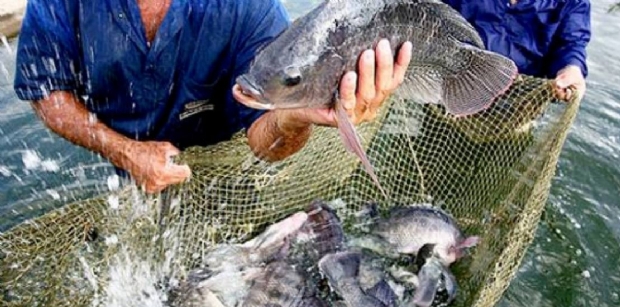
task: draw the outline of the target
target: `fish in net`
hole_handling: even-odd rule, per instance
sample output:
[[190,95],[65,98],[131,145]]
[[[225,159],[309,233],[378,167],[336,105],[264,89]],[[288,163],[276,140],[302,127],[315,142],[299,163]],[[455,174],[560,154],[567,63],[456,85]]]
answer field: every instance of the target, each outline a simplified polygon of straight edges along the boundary
[[[298,153],[280,162],[268,163],[259,160],[251,153],[243,132],[231,140],[213,146],[189,148],[179,156],[179,160],[190,165],[194,174],[189,181],[172,189],[163,197],[145,196],[130,186],[89,199],[79,200],[45,214],[26,208],[7,217],[28,220],[0,233],[0,306],[121,306],[128,301],[134,306],[166,306],[168,287],[184,280],[189,272],[200,265],[215,244],[247,241],[273,223],[304,208],[315,199],[322,199],[354,212],[371,200],[383,209],[398,204],[430,203],[453,215],[465,233],[478,236],[480,240],[469,256],[450,267],[460,288],[453,306],[492,306],[497,303],[513,278],[532,239],[547,199],[551,182],[564,141],[579,107],[578,95],[567,103],[556,101],[551,80],[519,75],[508,90],[494,101],[491,107],[470,117],[458,118],[448,114],[442,106],[392,98],[380,109],[375,121],[358,125],[360,139],[389,198],[383,195],[354,156],[346,154],[336,129],[317,127],[307,145]],[[344,230],[350,229],[356,225],[344,224]]]

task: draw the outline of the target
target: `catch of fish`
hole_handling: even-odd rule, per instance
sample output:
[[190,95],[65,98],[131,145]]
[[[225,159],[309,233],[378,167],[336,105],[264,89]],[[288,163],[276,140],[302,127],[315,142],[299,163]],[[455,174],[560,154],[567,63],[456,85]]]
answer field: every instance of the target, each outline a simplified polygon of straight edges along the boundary
[[412,43],[412,56],[404,81],[395,92],[397,96],[424,104],[442,105],[448,113],[461,117],[478,113],[488,108],[494,100],[508,89],[517,75],[517,65],[507,57],[485,49],[482,39],[474,28],[455,10],[439,0],[326,0],[313,10],[294,21],[292,25],[274,40],[261,48],[247,72],[236,79],[243,94],[252,98],[251,107],[258,109],[334,108],[340,135],[347,150],[357,155],[379,189],[385,194],[367,157],[355,128],[338,99],[338,85],[345,72],[356,70],[359,56],[364,50],[375,47],[380,39],[388,39],[394,55],[407,40]]
[[[479,241],[478,237],[464,235],[450,215],[443,211],[426,204],[419,205],[395,206],[384,216],[377,214],[380,210],[376,204],[368,204],[358,217],[370,221],[363,230],[351,234],[345,233],[341,218],[333,208],[325,202],[316,199],[304,210],[293,214],[269,227],[255,238],[242,244],[226,244],[215,246],[203,259],[202,266],[190,272],[189,277],[174,289],[172,306],[179,307],[215,306],[220,307],[252,306],[307,307],[337,306],[356,307],[421,307],[438,306],[452,302],[457,294],[457,281],[450,271],[450,265],[465,256],[467,249],[475,246]],[[401,264],[403,256],[412,256],[414,260],[409,259],[415,269]],[[447,299],[439,299],[438,293],[444,293]]]

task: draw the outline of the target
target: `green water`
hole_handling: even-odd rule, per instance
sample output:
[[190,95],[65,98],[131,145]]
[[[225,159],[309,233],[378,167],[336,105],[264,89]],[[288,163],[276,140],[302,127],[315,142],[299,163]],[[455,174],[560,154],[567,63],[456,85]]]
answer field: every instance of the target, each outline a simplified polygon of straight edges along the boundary
[[[620,186],[620,72],[620,12],[613,14],[605,13],[612,1],[593,1],[592,16],[593,38],[588,51],[590,71],[588,90],[579,114],[567,140],[561,157],[544,218],[539,227],[535,241],[530,248],[517,275],[500,304],[505,306],[620,306],[620,201],[618,197]],[[54,200],[61,203],[106,189],[108,176],[113,173],[109,164],[95,155],[76,147],[52,134],[36,119],[27,103],[17,100],[12,90],[15,42],[10,42],[8,47],[0,47],[0,231],[26,217],[15,212],[37,212],[50,209],[42,206]],[[317,1],[300,1],[286,0],[285,4],[294,18],[310,9]]]

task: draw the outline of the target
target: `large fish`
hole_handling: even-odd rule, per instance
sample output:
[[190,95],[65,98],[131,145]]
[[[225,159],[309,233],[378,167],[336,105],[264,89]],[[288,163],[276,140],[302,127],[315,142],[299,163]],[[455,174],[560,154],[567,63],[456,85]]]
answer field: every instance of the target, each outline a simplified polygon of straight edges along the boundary
[[413,44],[412,56],[405,79],[396,92],[400,97],[420,102],[443,105],[449,113],[459,116],[474,114],[489,107],[494,98],[505,92],[512,83],[517,74],[517,68],[514,62],[499,54],[484,50],[483,42],[475,29],[456,11],[442,2],[433,0],[327,0],[316,8],[296,21],[275,40],[265,46],[258,52],[247,73],[237,77],[237,83],[244,94],[253,98],[249,105],[257,109],[334,108],[340,133],[346,148],[357,155],[377,186],[385,194],[361,145],[359,137],[338,98],[339,82],[345,72],[356,70],[359,56],[364,50],[375,47],[380,39],[387,38],[394,53],[406,40]]

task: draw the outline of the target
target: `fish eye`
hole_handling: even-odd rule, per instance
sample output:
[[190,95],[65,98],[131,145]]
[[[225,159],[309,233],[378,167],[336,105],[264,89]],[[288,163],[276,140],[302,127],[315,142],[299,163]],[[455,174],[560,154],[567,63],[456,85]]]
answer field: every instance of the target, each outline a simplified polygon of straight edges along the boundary
[[283,80],[284,85],[289,86],[293,86],[298,85],[301,81],[301,73],[297,67],[288,67],[284,69],[284,73]]

